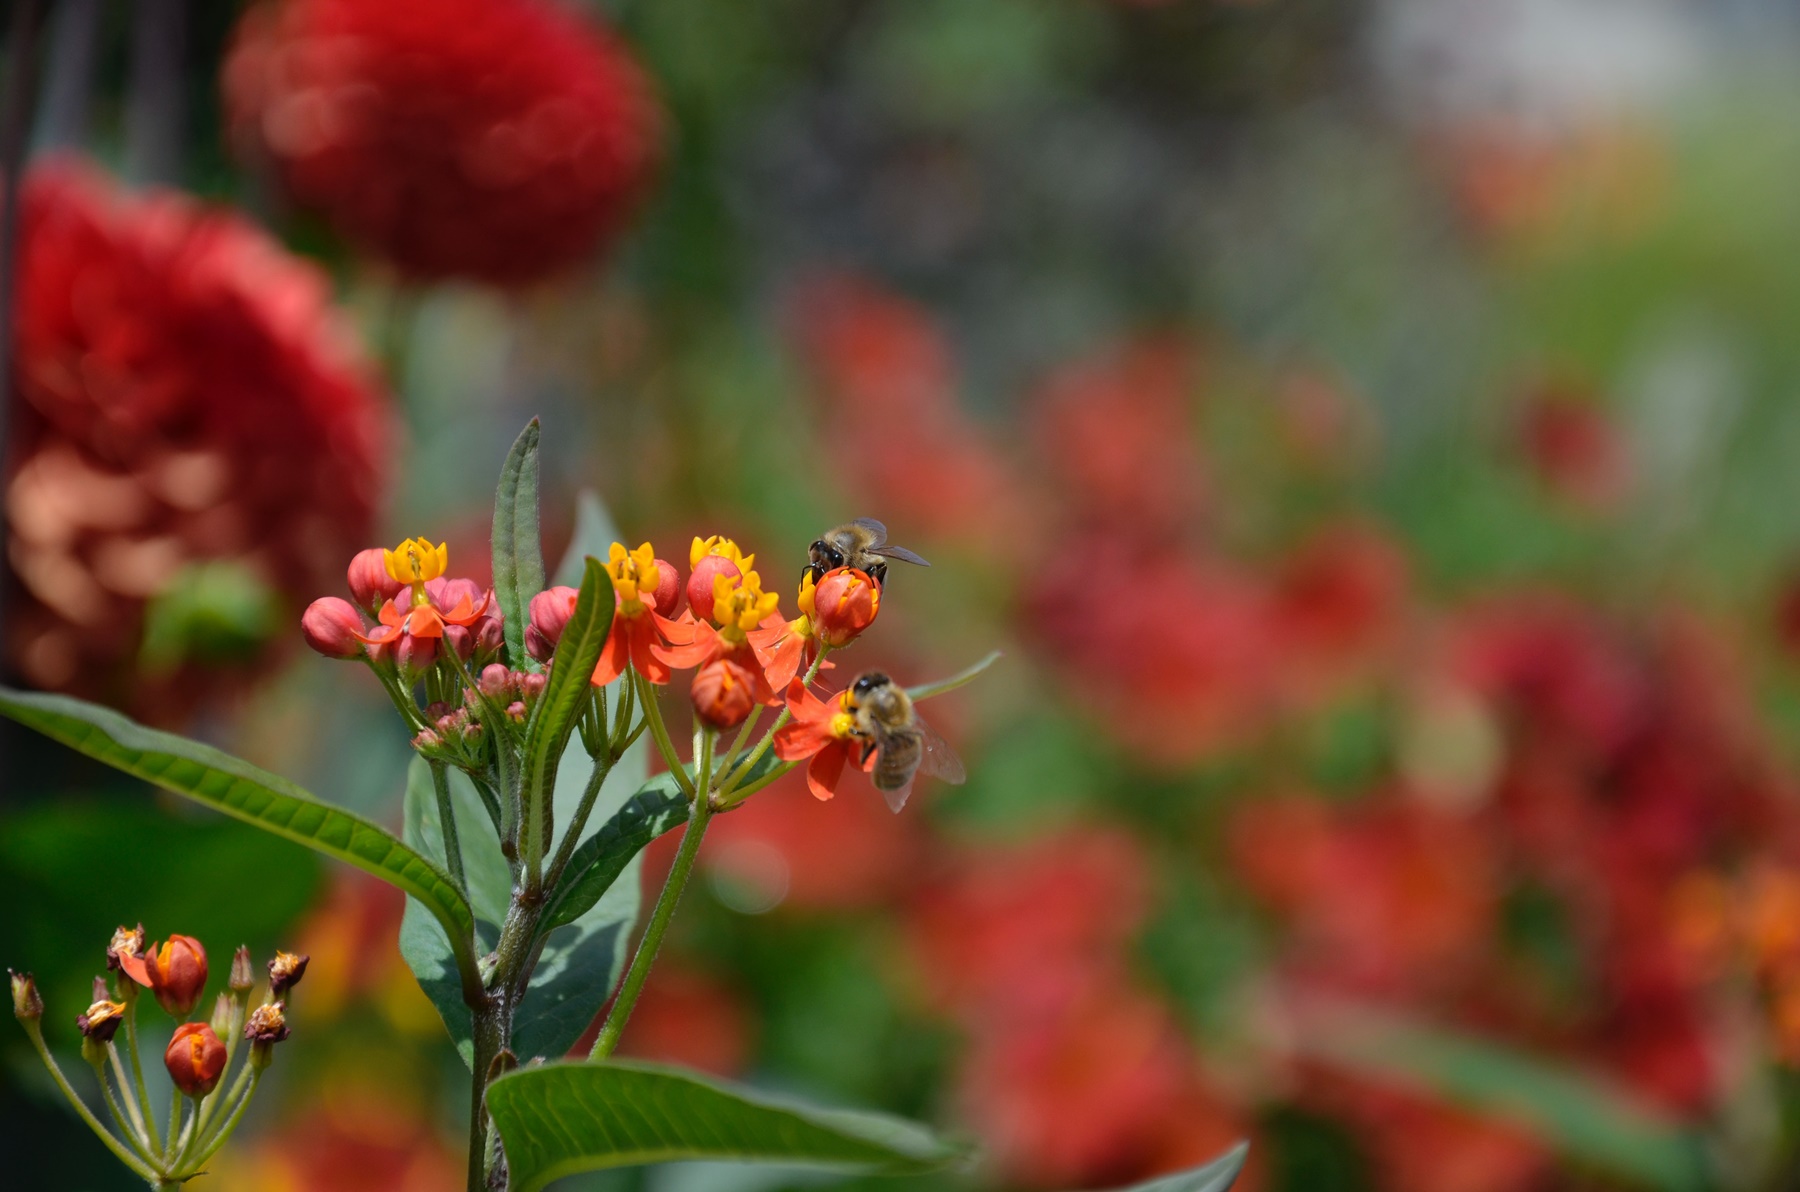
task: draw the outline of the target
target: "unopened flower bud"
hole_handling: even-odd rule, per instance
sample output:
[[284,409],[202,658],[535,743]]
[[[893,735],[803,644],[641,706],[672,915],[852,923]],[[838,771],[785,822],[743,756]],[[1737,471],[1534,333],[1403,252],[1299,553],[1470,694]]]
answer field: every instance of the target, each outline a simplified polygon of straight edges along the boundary
[[503,665],[496,663],[483,668],[477,682],[480,692],[491,699],[497,700],[511,691],[513,683],[512,673]]
[[717,659],[700,668],[693,681],[690,694],[695,715],[705,725],[715,730],[730,729],[742,724],[756,704],[753,692],[754,676],[742,664],[726,659]]
[[359,552],[350,563],[347,576],[349,588],[356,603],[372,616],[377,614],[384,602],[398,595],[405,585],[388,574],[384,559],[384,552],[379,548],[371,548]]
[[537,594],[529,603],[529,619],[526,634],[527,649],[531,656],[541,662],[549,661],[576,607],[579,595],[578,589],[566,586],[555,586]]
[[497,656],[504,644],[504,624],[495,604],[495,613],[482,617],[474,627],[475,635],[474,658],[478,663],[484,660],[490,660]]
[[302,979],[310,959],[309,955],[278,951],[268,965],[272,998],[280,999]]
[[85,1012],[76,1018],[77,1025],[84,1039],[100,1044],[110,1042],[124,1020],[125,1003],[101,999],[92,1003]]
[[521,724],[524,720],[527,712],[526,705],[521,701],[515,701],[506,706],[505,713],[510,719]]
[[134,928],[119,927],[115,930],[106,950],[106,961],[108,970],[116,972],[122,971],[121,957],[128,956],[135,958],[142,956],[145,950],[145,930],[141,923]]
[[865,572],[851,568],[838,568],[820,579],[813,593],[813,624],[819,640],[832,647],[841,647],[853,641],[874,622],[879,612],[881,589]]
[[715,605],[715,578],[722,575],[731,578],[741,578],[743,573],[737,562],[726,556],[717,554],[706,554],[694,565],[686,586],[687,600],[690,608],[699,620],[714,621]]
[[429,669],[437,660],[439,653],[439,638],[422,637],[407,633],[400,636],[396,650],[396,659],[403,673],[417,675]]
[[20,1020],[31,1021],[40,1020],[44,1012],[44,1004],[31,973],[22,974],[8,969],[15,1016]]
[[230,992],[222,991],[215,997],[215,1007],[208,1021],[215,1033],[223,1038],[230,1033],[234,1009]]
[[312,602],[303,615],[301,623],[302,632],[309,646],[324,657],[347,660],[361,657],[366,647],[358,635],[365,629],[360,613],[348,602],[336,597],[322,597]]
[[658,573],[658,582],[654,592],[654,608],[657,613],[666,618],[674,618],[681,595],[681,584],[679,574],[674,565],[659,557],[654,560]]
[[232,992],[240,994],[248,993],[254,986],[255,980],[252,958],[248,946],[240,946],[234,955],[228,981],[228,987]]
[[521,676],[519,683],[519,688],[522,698],[528,703],[534,702],[543,692],[547,685],[548,676],[543,674],[528,674]]
[[185,1017],[197,1003],[205,985],[208,971],[205,950],[198,940],[184,935],[172,935],[156,953],[139,958],[120,956],[124,973],[140,985],[150,988],[165,1011],[178,1018]]
[[219,1082],[227,1063],[227,1053],[224,1045],[210,1025],[199,1023],[186,1023],[177,1028],[165,1052],[165,1065],[174,1084],[185,1095],[196,1099],[212,1092]]

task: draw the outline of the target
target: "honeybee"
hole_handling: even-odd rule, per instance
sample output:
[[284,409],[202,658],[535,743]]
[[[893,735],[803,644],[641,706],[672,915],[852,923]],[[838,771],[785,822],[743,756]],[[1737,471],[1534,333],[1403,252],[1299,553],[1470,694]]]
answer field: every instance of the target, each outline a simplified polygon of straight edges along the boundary
[[810,562],[804,570],[817,583],[828,571],[847,566],[862,570],[878,583],[884,584],[887,571],[886,559],[894,559],[922,566],[930,566],[927,560],[905,548],[887,544],[887,530],[884,524],[874,519],[861,518],[827,531],[812,543],[809,549]]
[[956,785],[966,780],[965,766],[946,742],[917,714],[912,698],[883,672],[868,672],[856,678],[844,703],[852,718],[851,737],[859,743],[858,764],[866,764],[872,751],[877,756],[870,778],[895,813],[900,812],[909,797],[916,775],[921,772]]

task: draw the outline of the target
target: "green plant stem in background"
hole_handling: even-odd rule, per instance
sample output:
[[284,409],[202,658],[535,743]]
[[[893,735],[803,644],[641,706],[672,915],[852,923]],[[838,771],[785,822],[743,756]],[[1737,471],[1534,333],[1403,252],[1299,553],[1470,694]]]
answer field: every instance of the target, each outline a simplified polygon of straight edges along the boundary
[[690,875],[704,834],[713,813],[707,798],[696,798],[693,804],[687,828],[672,867],[620,991],[590,1053],[589,1060],[605,1060],[616,1047],[654,961],[662,939]]
[[458,889],[467,895],[467,882],[464,870],[464,862],[448,782],[446,768],[442,762],[432,761],[429,766],[434,786],[446,859],[450,874]]
[[[135,1139],[147,1143],[150,1137],[145,1122],[130,1092],[130,1083],[115,1043],[109,1041],[106,1045],[109,1061],[114,1070],[120,1091],[119,1099],[123,1101],[129,1120],[129,1128],[124,1120],[120,1122],[121,1129],[128,1129]],[[111,1092],[102,1075],[101,1082],[103,1091],[107,1094],[109,1106],[113,1105]],[[114,1105],[114,1114],[118,1116],[118,1108]],[[151,1159],[151,1155],[146,1153],[144,1158]]]
[[[126,1004],[125,1019],[127,1046],[136,1098],[145,1126],[145,1139],[150,1149],[160,1155],[160,1146],[153,1109],[148,1095],[140,1059],[138,1034],[135,1020],[138,990],[134,982],[122,975],[120,983],[122,999]],[[130,1096],[122,1085],[121,1095]]]
[[546,888],[554,891],[575,848],[606,778],[618,758],[609,750],[594,759],[594,767],[577,808],[565,830],[564,836],[546,876]]
[[249,1085],[235,1103],[215,1134],[202,1144],[202,1149],[192,1159],[192,1166],[198,1167],[206,1162],[227,1143],[237,1127],[249,1102],[253,1097],[261,1077],[261,1071],[252,1067]]

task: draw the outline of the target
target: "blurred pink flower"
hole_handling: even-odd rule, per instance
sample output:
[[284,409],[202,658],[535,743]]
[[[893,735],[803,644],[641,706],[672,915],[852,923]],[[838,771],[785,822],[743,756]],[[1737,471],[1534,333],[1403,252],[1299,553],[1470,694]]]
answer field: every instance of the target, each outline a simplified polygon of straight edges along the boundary
[[1547,488],[1566,502],[1589,511],[1604,512],[1616,509],[1626,496],[1632,475],[1625,440],[1597,396],[1584,388],[1552,381],[1538,385],[1527,397],[1520,424],[1520,445],[1527,462]]
[[223,84],[233,137],[247,157],[267,157],[298,202],[322,210],[346,238],[386,258],[405,274],[425,281],[458,276],[504,286],[525,286],[574,267],[616,238],[645,191],[661,148],[663,119],[642,69],[618,39],[569,5],[543,0],[272,0],[246,14],[224,69]]

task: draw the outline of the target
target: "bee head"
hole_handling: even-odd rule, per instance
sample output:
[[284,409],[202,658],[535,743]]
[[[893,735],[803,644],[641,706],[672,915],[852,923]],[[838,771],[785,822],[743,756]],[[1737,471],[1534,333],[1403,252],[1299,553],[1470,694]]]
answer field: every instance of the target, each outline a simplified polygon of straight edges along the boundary
[[892,681],[884,672],[871,671],[859,676],[853,684],[853,691],[859,696],[865,696],[878,688],[890,685]]
[[809,548],[809,553],[814,564],[821,566],[823,570],[834,570],[844,565],[845,557],[842,551],[822,538],[814,541]]

